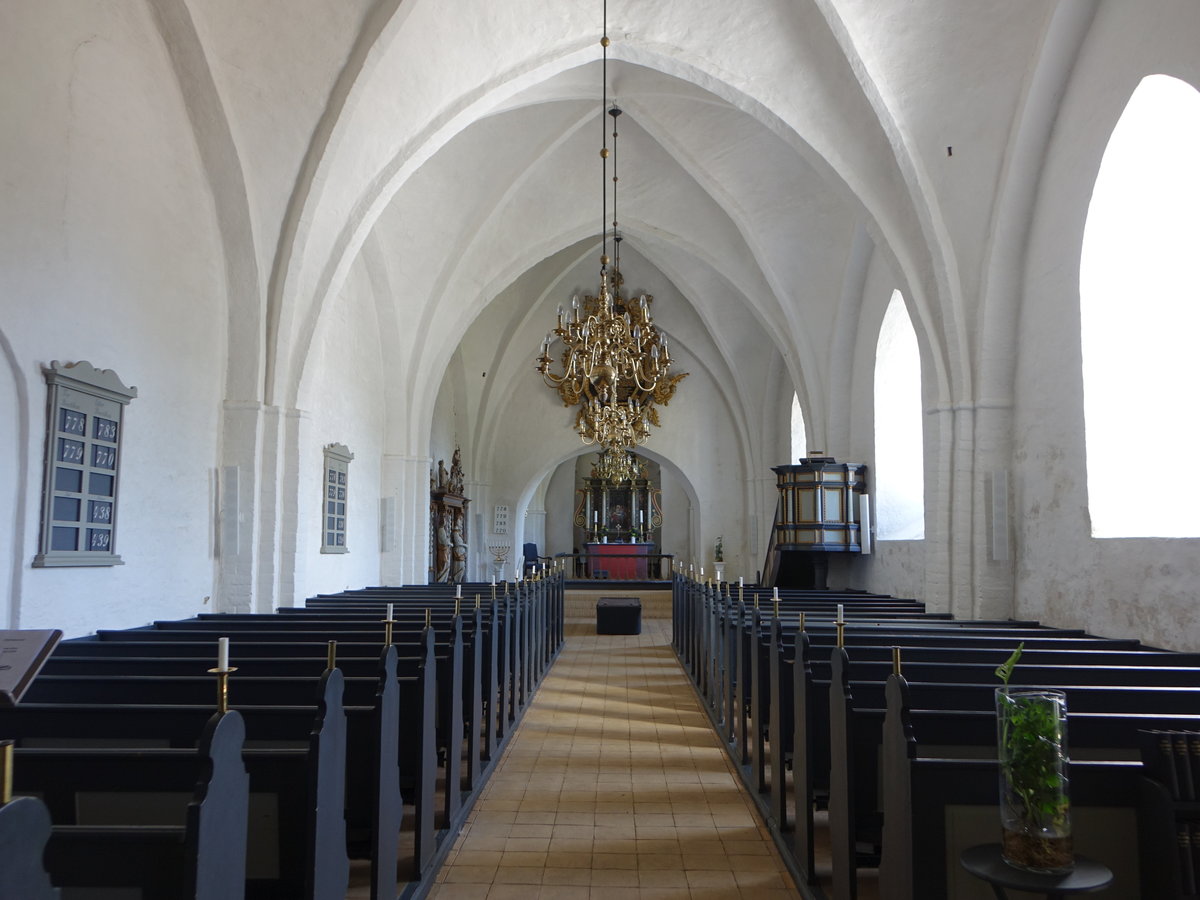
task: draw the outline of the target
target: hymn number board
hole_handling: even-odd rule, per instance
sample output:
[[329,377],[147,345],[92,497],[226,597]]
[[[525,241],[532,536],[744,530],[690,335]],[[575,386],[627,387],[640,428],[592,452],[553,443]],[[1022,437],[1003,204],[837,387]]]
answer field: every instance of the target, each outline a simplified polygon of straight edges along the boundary
[[321,553],[348,553],[347,536],[348,466],[355,456],[344,444],[329,444],[324,449],[324,473],[323,523]]
[[54,363],[47,373],[50,390],[46,472],[41,550],[33,564],[43,566],[70,565],[113,565],[122,561],[113,553],[123,408],[137,390],[123,387],[111,371],[94,369],[86,361],[68,367]]

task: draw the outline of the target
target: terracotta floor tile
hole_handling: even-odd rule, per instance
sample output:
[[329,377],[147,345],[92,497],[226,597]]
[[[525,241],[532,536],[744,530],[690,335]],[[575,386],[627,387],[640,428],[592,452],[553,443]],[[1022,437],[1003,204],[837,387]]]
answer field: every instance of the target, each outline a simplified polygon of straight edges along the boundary
[[778,854],[727,760],[669,644],[670,621],[647,619],[639,636],[596,636],[592,620],[568,622],[567,640],[555,664],[545,678],[442,869],[432,896],[439,900],[538,900],[617,900],[632,896],[640,900],[796,896]]
[[485,900],[490,889],[490,884],[448,884],[444,883],[436,886],[428,896],[432,900]]

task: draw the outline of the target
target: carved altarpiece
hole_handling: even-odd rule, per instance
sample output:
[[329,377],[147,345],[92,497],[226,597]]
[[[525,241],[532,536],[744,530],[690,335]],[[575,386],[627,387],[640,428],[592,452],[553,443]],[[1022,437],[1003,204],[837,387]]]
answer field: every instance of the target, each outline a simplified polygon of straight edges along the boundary
[[430,558],[429,583],[461,583],[466,580],[466,563],[468,548],[469,524],[468,511],[470,500],[463,495],[464,481],[460,451],[456,448],[448,472],[442,459],[438,461],[436,472],[431,472],[430,515]]

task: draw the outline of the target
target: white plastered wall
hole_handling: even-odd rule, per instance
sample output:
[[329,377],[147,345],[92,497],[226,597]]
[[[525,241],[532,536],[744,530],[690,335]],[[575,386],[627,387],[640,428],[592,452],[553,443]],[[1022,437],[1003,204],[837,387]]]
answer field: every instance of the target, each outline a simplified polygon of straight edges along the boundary
[[[388,377],[380,349],[378,323],[365,273],[358,268],[338,297],[325,307],[307,363],[299,399],[304,414],[299,431],[299,477],[297,485],[297,557],[294,595],[279,597],[280,605],[298,605],[310,595],[379,583],[381,467],[384,433],[383,381]],[[324,495],[324,447],[343,443],[354,455],[348,470],[347,554],[321,553],[322,507]]]
[[[59,627],[71,635],[201,612],[213,593],[217,463],[225,351],[223,266],[211,199],[170,62],[145,5],[8,4],[0,33],[0,75],[7,86],[0,95],[0,292],[5,340],[11,345],[17,390],[4,389],[5,422],[28,423],[13,430],[24,445],[5,455],[7,490],[25,494],[24,516],[0,572],[10,596],[7,621],[22,628]],[[140,394],[125,411],[115,549],[125,565],[105,568],[29,569],[38,544],[47,393],[41,367],[56,359],[111,368]]]
[[[1016,610],[1019,615],[1179,649],[1195,649],[1200,622],[1194,587],[1200,582],[1200,539],[1092,539],[1087,508],[1079,318],[1078,269],[1083,228],[1095,176],[1111,131],[1136,85],[1145,75],[1162,72],[1200,86],[1200,63],[1193,38],[1200,25],[1200,7],[1187,2],[1167,2],[1161,16],[1144,18],[1133,4],[1102,4],[1065,96],[1042,176],[1029,247],[1019,325],[1013,470],[1017,552]],[[1191,477],[1187,458],[1145,461],[1155,490],[1169,490],[1170,476]],[[1189,386],[1147,386],[1147,390],[1180,390],[1182,414],[1193,391]],[[1130,495],[1130,515],[1136,515],[1136,496]],[[1137,298],[1130,297],[1130,314],[1136,314]]]

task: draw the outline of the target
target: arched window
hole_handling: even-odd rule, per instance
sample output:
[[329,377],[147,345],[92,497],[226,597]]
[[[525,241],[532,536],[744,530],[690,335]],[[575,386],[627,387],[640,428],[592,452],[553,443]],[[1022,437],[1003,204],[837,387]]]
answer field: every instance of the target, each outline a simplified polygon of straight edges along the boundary
[[877,539],[882,540],[911,540],[924,538],[923,427],[920,356],[916,335],[899,290],[893,293],[882,323],[877,346],[874,385],[875,420],[875,460],[874,483]]
[[794,393],[791,408],[791,452],[790,463],[794,464],[807,455],[807,447],[806,432],[798,395]]
[[1200,481],[1193,461],[1200,435],[1195,412],[1200,381],[1197,376],[1196,345],[1200,330],[1200,92],[1184,82],[1165,75],[1150,75],[1139,84],[1111,134],[1096,180],[1084,230],[1080,267],[1080,301],[1088,503],[1094,537],[1184,537],[1200,535]]

